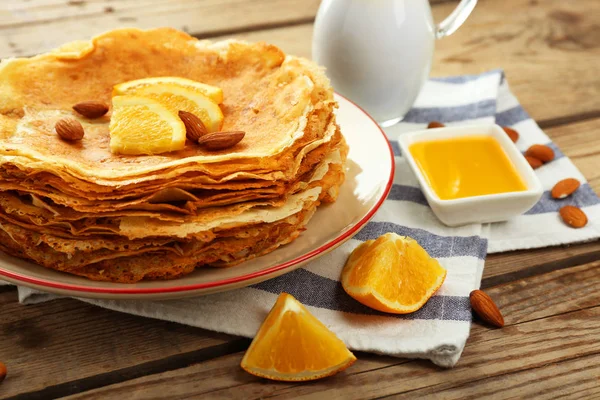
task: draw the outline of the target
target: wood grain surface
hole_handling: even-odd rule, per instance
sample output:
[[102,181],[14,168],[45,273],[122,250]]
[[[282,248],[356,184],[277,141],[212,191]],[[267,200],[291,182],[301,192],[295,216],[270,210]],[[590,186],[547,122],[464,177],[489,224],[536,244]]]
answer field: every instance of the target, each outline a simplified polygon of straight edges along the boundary
[[[575,122],[554,128],[547,129],[546,132],[566,155],[567,154],[586,178],[596,193],[600,193],[600,117],[579,122]],[[600,66],[600,56],[598,62]]]
[[[30,306],[19,305],[15,288],[0,286],[0,361],[6,363],[10,374],[0,386],[0,398],[39,399],[63,397],[89,399],[141,398],[312,398],[351,399],[380,398],[475,399],[528,398],[600,399],[600,242],[489,255],[481,284],[503,310],[507,326],[496,330],[475,322],[462,358],[453,370],[440,369],[429,362],[358,353],[359,361],[345,372],[318,382],[299,384],[271,382],[248,375],[238,367],[249,340],[182,325],[123,314],[99,308],[68,298]],[[470,20],[452,36],[438,42],[432,72],[433,76],[456,75],[503,68],[519,101],[584,175],[596,192],[600,192],[600,5],[597,0],[480,0]],[[109,29],[126,26],[142,27],[171,26],[201,38],[233,37],[274,43],[289,53],[310,58],[313,20],[320,0],[26,0],[0,2],[0,57],[25,56],[43,52],[70,40],[87,38]],[[431,1],[436,22],[450,13],[457,1]]]
[[0,357],[7,365],[11,376],[0,387],[0,396],[15,395],[25,387],[32,392],[40,391],[56,382],[72,382],[116,371],[122,376],[137,376],[141,373],[163,370],[172,364],[170,356],[188,354],[189,360],[194,362],[220,354],[228,349],[238,351],[247,345],[246,340],[236,342],[229,336],[164,321],[154,321],[150,324],[142,318],[106,310],[74,300],[57,300],[25,308],[17,302],[15,290],[0,293]]
[[[359,399],[380,397],[409,391],[408,398],[420,398],[424,395],[446,390],[458,386],[475,386],[475,382],[544,366],[549,363],[558,363],[586,356],[600,364],[600,343],[594,336],[600,334],[600,295],[596,285],[600,278],[600,261],[565,271],[556,271],[496,287],[488,291],[506,315],[506,326],[502,329],[492,329],[476,324],[458,366],[450,370],[441,369],[426,361],[409,361],[387,357],[381,362],[380,357],[359,354],[359,362],[337,376],[308,385],[295,383],[270,382],[245,374],[239,367],[243,352],[237,353],[220,359],[104,387],[72,397],[81,399],[120,398],[129,394],[141,398],[149,398],[167,382],[173,383],[172,398],[207,395],[222,398],[289,398],[301,398],[315,396],[334,399]],[[577,333],[572,333],[571,326],[577,326]],[[541,353],[540,342],[545,347]],[[364,359],[375,359],[371,363]],[[565,283],[572,284],[565,289]]]
[[[472,73],[498,68],[504,69],[510,84],[519,100],[530,114],[543,125],[566,118],[587,118],[600,115],[600,83],[596,69],[590,66],[598,63],[600,56],[600,2],[593,0],[564,1],[558,0],[481,0],[467,23],[452,36],[439,41],[434,59],[434,72],[441,75]],[[451,11],[453,4],[445,3],[434,8],[434,16],[445,15]]]
[[0,16],[0,55],[5,56],[16,56],[29,55],[49,50],[62,44],[77,39],[85,39],[111,29],[126,27],[149,28],[163,26],[170,26],[198,36],[214,36],[220,34],[231,34],[245,30],[278,26],[313,21],[319,0],[290,1],[282,0],[242,1],[238,0],[211,0],[197,1],[181,0],[93,1],[80,0],[60,1],[40,1],[7,1]]

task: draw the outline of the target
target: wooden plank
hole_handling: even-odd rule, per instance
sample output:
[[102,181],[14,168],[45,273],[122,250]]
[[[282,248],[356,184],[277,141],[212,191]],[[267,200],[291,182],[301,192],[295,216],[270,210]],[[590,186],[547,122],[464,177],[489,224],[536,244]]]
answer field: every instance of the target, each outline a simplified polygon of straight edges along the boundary
[[308,397],[317,395],[321,398],[371,398],[429,388],[440,390],[480,380],[490,379],[542,367],[549,364],[600,355],[600,343],[596,340],[600,332],[600,294],[597,290],[597,283],[600,279],[600,261],[594,263],[530,278],[487,290],[505,313],[507,326],[501,330],[475,325],[462,358],[457,367],[451,370],[440,369],[425,361],[409,361],[359,353],[359,361],[345,372],[324,380],[305,384],[291,384],[258,379],[243,372],[238,365],[244,353],[233,354],[189,367],[132,380],[82,393],[71,398],[150,398],[168,381],[174,397],[202,396],[208,394],[215,398]]
[[[597,61],[600,57],[600,46],[596,45],[600,29],[596,16],[600,14],[600,2],[593,0],[583,0],[575,2],[567,2],[559,0],[532,1],[528,0],[481,0],[468,21],[452,36],[442,39],[437,44],[432,73],[437,76],[474,73],[497,68],[504,68],[512,90],[535,120],[556,119],[572,115],[600,115],[600,82],[597,78]],[[447,3],[433,7],[434,17],[438,21],[451,12],[454,5]]]
[[573,161],[578,168],[583,173],[591,187],[593,188],[596,193],[600,193],[600,157],[596,156],[584,156],[573,158]]
[[[59,20],[87,17],[96,18],[103,17],[103,14],[114,14],[118,15],[126,11],[140,11],[138,14],[142,20],[148,9],[162,9],[166,18],[175,19],[170,15],[179,13],[182,8],[192,11],[196,9],[212,11],[215,4],[220,4],[224,7],[233,6],[239,6],[239,1],[235,2],[231,1],[218,3],[210,0],[170,0],[164,8],[159,8],[166,2],[159,0],[141,0],[136,1],[126,0],[27,0],[25,1],[16,1],[4,4],[0,8],[0,28],[12,26],[33,26]],[[304,16],[314,17],[318,6],[320,2],[314,2],[310,4],[298,2],[290,5],[285,11],[296,12],[302,12]],[[450,1],[455,2],[455,0],[430,0],[432,4]],[[244,14],[235,14],[236,10],[232,7],[229,11],[232,16],[239,16]],[[281,15],[281,21],[285,22],[291,15]],[[297,10],[300,5],[309,6],[306,10]],[[210,13],[206,12],[199,16],[210,17]],[[196,33],[201,32],[201,27],[193,32]],[[87,27],[81,26],[82,32]],[[255,8],[262,5],[254,4]],[[269,1],[260,0],[265,3]]]
[[600,354],[595,354],[586,357],[545,365],[535,368],[467,383],[450,389],[446,388],[439,390],[435,388],[414,391],[407,394],[391,396],[388,398],[401,399],[412,399],[419,398],[451,400],[474,399],[517,399],[532,398],[538,400],[559,398],[564,400],[569,399],[578,400],[583,399],[600,398]]
[[106,382],[134,377],[180,367],[206,359],[241,350],[247,346],[247,340],[173,323],[128,315],[107,310],[70,299],[57,300],[33,306],[24,306],[17,302],[16,291],[0,291],[0,360],[7,365],[10,374],[0,387],[0,397],[10,396],[23,393],[37,393],[44,398],[53,398],[63,391],[81,390],[85,387],[95,387]]
[[[235,353],[211,360],[176,371],[172,371],[129,381],[70,396],[64,399],[88,399],[93,400],[111,398],[134,398],[138,399],[151,398],[161,385],[168,384],[170,393],[173,398],[201,398],[205,396],[212,398],[240,398],[249,399],[267,397],[283,387],[289,387],[290,384],[259,379],[247,373],[240,368],[240,364],[243,353]],[[391,357],[357,353],[360,361],[351,367],[351,375],[372,370],[410,362]],[[334,378],[329,378],[322,382],[329,382],[329,387],[335,386]],[[230,393],[230,389],[238,387],[246,389]],[[348,374],[345,370],[338,377]],[[313,383],[300,384],[310,386],[315,384]],[[260,382],[259,388],[255,385]]]
[[86,39],[108,30],[124,27],[150,28],[164,26],[170,26],[196,35],[207,36],[312,21],[320,2],[319,0],[263,0],[259,1],[217,0],[205,0],[201,1],[179,0],[164,1],[160,0],[119,1],[64,0],[60,1],[2,2],[0,8],[0,57],[31,55],[49,50],[67,42],[79,39]]
[[576,160],[578,158],[592,156],[600,160],[600,118],[593,119],[564,125],[557,127],[548,128],[545,131],[560,148],[561,150],[571,158]]
[[547,129],[546,132],[565,154],[567,154],[589,182],[595,192],[600,194],[600,118],[597,118],[581,122],[569,124],[563,126]]
[[[507,325],[515,325],[525,322],[540,320],[554,315],[565,314],[577,310],[600,306],[600,293],[598,287],[600,280],[600,260],[564,270],[555,271],[489,288],[485,290],[494,300],[502,311]],[[600,329],[600,319],[597,323]]]
[[556,270],[568,268],[590,262],[600,259],[600,242],[592,242],[588,243],[560,246],[549,248],[532,249],[509,252],[505,253],[491,254],[486,259],[482,283],[482,287],[485,288]]

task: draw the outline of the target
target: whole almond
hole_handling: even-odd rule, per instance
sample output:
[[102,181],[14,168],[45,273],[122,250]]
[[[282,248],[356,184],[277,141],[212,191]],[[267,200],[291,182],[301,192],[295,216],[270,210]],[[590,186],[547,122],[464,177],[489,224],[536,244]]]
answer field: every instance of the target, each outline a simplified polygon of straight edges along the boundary
[[553,160],[555,156],[554,151],[549,146],[536,144],[530,147],[525,153],[526,156],[534,157],[545,163],[549,162]]
[[568,205],[563,207],[559,211],[559,213],[564,222],[568,225],[574,228],[580,228],[584,227],[587,223],[588,219],[586,215],[580,208],[573,206]]
[[472,308],[481,319],[491,325],[497,327],[504,327],[504,319],[500,311],[489,295],[480,290],[473,290],[469,297]]
[[55,129],[57,133],[61,138],[66,140],[71,141],[81,140],[84,135],[84,130],[80,122],[72,118],[64,118],[55,123]]
[[5,378],[7,374],[7,368],[5,364],[1,362],[0,363],[0,382],[2,382]]
[[554,199],[562,199],[567,197],[576,191],[580,186],[580,182],[576,179],[572,178],[568,178],[558,182],[552,189],[551,194]]
[[429,123],[427,127],[428,129],[444,127],[446,126],[442,123],[437,121],[433,121]]
[[85,117],[91,119],[98,118],[104,115],[108,112],[109,108],[105,103],[94,101],[85,101],[87,102],[82,102],[75,105],[73,107],[74,110]]
[[204,147],[209,150],[221,150],[226,149],[232,147],[242,140],[246,133],[242,131],[228,131],[226,132],[219,132],[209,133],[200,137],[198,141],[199,145]]
[[542,166],[543,164],[544,163],[540,160],[534,157],[529,156],[525,156],[525,158],[528,162],[530,166],[534,169],[536,169]]
[[512,141],[516,143],[519,138],[519,135],[517,131],[511,128],[504,126],[502,128]]
[[177,113],[184,124],[186,128],[186,135],[188,139],[196,143],[200,137],[208,133],[207,129],[199,117],[191,113],[186,111],[181,110]]

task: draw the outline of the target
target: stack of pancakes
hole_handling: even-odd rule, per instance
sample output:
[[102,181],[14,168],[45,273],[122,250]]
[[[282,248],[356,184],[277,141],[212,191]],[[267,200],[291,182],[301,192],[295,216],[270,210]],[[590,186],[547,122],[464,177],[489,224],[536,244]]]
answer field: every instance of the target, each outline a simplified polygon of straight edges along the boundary
[[[288,56],[272,45],[232,41],[216,42],[200,41],[172,29],[141,30],[125,29],[106,33],[88,41],[73,42],[49,53],[30,58],[5,60],[0,67],[0,248],[11,255],[32,260],[41,265],[96,280],[130,283],[145,279],[169,279],[188,273],[201,266],[231,266],[271,251],[297,238],[321,202],[334,202],[343,179],[347,147],[332,114],[337,105],[331,88],[321,69],[308,60]],[[157,155],[137,156],[114,155],[109,151],[109,115],[89,121],[72,110],[72,105],[85,101],[100,101],[110,104],[114,84],[154,76],[179,76],[223,88],[223,131],[246,131],[245,139],[230,150],[208,151],[188,142],[184,150]],[[86,133],[82,141],[71,143],[60,139],[54,129],[55,122],[66,116],[79,119]]]

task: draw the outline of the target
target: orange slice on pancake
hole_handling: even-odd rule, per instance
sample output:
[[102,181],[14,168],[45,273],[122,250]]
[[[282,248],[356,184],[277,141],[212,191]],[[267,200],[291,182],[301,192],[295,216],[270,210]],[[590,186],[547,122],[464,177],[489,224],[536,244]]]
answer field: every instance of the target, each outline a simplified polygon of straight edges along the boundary
[[149,97],[160,102],[177,115],[180,110],[189,112],[200,118],[209,132],[219,131],[223,122],[223,114],[218,104],[223,101],[223,94],[220,88],[191,80],[177,77],[154,77],[121,83],[113,87],[113,95],[131,95]]
[[113,109],[109,128],[110,132],[110,151],[117,154],[136,155],[144,154],[148,155],[180,150],[185,147],[186,135],[185,126],[179,117],[159,101],[151,98],[139,96],[117,96],[112,99]]
[[185,88],[189,88],[208,97],[215,103],[220,104],[223,102],[223,92],[221,88],[181,77],[150,77],[152,78],[147,78],[129,81],[114,86],[113,91],[113,95],[133,94],[138,90],[149,86],[164,85],[176,86]]

